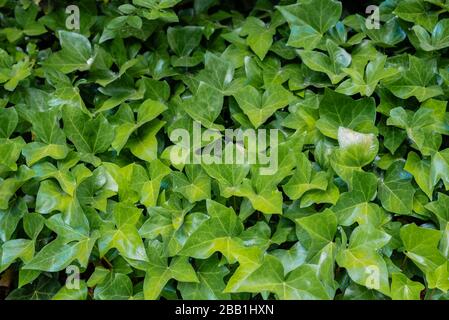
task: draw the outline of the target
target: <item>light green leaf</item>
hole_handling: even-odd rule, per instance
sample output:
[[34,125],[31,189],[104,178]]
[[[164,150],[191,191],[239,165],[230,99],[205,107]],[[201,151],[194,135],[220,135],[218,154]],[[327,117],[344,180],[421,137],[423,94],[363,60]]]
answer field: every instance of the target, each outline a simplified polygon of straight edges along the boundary
[[[314,49],[325,32],[327,31],[337,23],[342,13],[342,5],[340,2],[332,0],[320,0],[316,1],[310,0],[302,0],[296,4],[284,6],[278,6],[277,9],[281,12],[285,19],[292,27],[290,37],[288,41],[288,45],[299,47],[304,47],[307,49]],[[304,41],[298,40],[304,37],[305,35]]]
[[299,54],[304,64],[311,69],[315,71],[326,73],[330,79],[333,84],[337,84],[346,76],[343,72],[344,68],[348,67],[351,63],[351,56],[348,52],[343,49],[339,47],[331,40],[326,40],[326,47],[329,55],[316,51],[306,50],[298,50],[298,54]]
[[62,50],[51,55],[49,59],[45,61],[44,65],[48,67],[55,68],[64,73],[69,73],[77,70],[84,71],[90,69],[90,68],[94,61],[93,52],[92,47],[88,39],[84,36],[75,32],[72,32],[61,30],[58,34]]
[[379,180],[378,190],[379,194],[378,195],[384,208],[389,211],[395,213],[407,215],[410,215],[412,210],[412,206],[415,190],[411,184],[411,175],[403,169],[404,164],[399,161],[393,163],[387,171],[385,177]]
[[401,72],[401,76],[397,80],[385,82],[386,87],[396,96],[402,99],[406,99],[411,97],[415,97],[421,102],[436,96],[443,94],[441,87],[436,84],[435,75],[437,71],[436,66],[436,60],[427,60],[418,58],[410,55],[409,58],[409,66]]
[[393,300],[421,300],[420,295],[421,291],[425,289],[424,285],[419,282],[412,281],[405,276],[404,274],[400,273],[393,273],[392,275],[391,292],[391,296]]
[[328,178],[326,173],[321,171],[315,171],[312,167],[311,163],[307,158],[305,154],[301,153],[295,172],[291,179],[283,186],[284,192],[288,195],[290,199],[295,200],[301,198],[303,194],[310,190],[318,189],[319,190],[326,190],[328,183]]
[[345,181],[349,182],[354,171],[361,171],[363,167],[372,162],[375,158],[379,149],[379,144],[375,135],[371,133],[367,134],[360,133],[344,127],[339,127],[338,132],[338,139],[339,147],[334,152],[331,158],[331,164],[336,173]]
[[449,29],[449,19],[443,19],[438,22],[434,27],[430,35],[422,26],[418,25],[413,26],[413,30],[418,38],[421,48],[426,51],[432,51],[439,50],[444,48],[449,47],[449,36],[447,36]]
[[317,128],[325,135],[337,140],[339,127],[343,127],[362,133],[377,133],[377,129],[374,127],[375,117],[375,104],[373,100],[369,98],[354,100],[349,97],[339,93],[336,93],[331,90],[326,89],[323,97],[320,102],[319,111],[320,117],[316,124]]

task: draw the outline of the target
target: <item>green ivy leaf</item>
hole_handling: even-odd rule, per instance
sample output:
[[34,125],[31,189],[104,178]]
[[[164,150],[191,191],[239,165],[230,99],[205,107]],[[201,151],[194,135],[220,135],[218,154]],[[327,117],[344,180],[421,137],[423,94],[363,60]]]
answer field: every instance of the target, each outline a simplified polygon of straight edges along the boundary
[[59,39],[62,50],[54,54],[46,61],[44,65],[50,68],[54,68],[64,73],[70,73],[76,70],[84,71],[89,69],[93,63],[94,59],[92,47],[88,39],[82,35],[77,33],[61,30],[58,34]]
[[296,4],[285,6],[278,6],[278,8],[286,20],[291,26],[291,32],[288,41],[288,45],[300,48],[312,49],[316,47],[326,31],[327,31],[337,23],[342,13],[342,6],[340,2],[333,0],[321,0],[317,1],[307,0],[303,0]]
[[370,289],[378,290],[384,294],[389,295],[390,291],[388,279],[388,272],[387,265],[381,254],[376,252],[390,241],[391,236],[384,232],[369,226],[359,226],[352,232],[350,240],[349,247],[341,252],[337,255],[337,263],[342,267],[348,270],[349,275],[353,281]]
[[316,171],[312,169],[312,165],[305,154],[301,153],[297,164],[297,168],[294,174],[287,184],[283,185],[284,192],[288,195],[290,199],[295,200],[301,198],[303,194],[310,190],[327,190],[328,181],[327,174],[322,171]]
[[211,185],[210,178],[204,171],[200,165],[187,165],[185,171],[186,169],[186,176],[179,172],[173,172],[172,175],[173,185],[176,190],[182,194],[192,203],[210,198],[210,194]]
[[100,114],[96,118],[92,119],[77,109],[72,108],[64,108],[63,115],[64,127],[64,131],[69,139],[72,141],[78,151],[82,153],[94,155],[98,153],[102,153],[108,149],[114,138],[114,133],[109,123],[106,118]]
[[383,55],[378,55],[375,59],[369,62],[362,68],[343,68],[342,71],[348,74],[351,78],[343,82],[337,87],[336,92],[342,93],[348,95],[353,95],[359,93],[364,96],[371,96],[381,80],[395,76],[400,71],[395,68],[385,68],[387,57]]
[[406,255],[418,265],[423,271],[432,271],[445,262],[445,260],[438,250],[438,243],[441,237],[441,232],[439,231],[416,226],[414,223],[401,228],[400,234],[406,251]]
[[395,14],[400,18],[406,21],[413,22],[417,22],[418,25],[424,26],[427,30],[431,31],[437,22],[439,13],[436,11],[431,11],[431,6],[424,1],[420,0],[405,0],[400,2],[399,2],[394,11]]
[[278,110],[288,105],[292,98],[291,93],[280,85],[274,84],[267,86],[266,90],[262,93],[252,86],[247,86],[242,88],[234,94],[234,96],[239,106],[252,123],[255,128],[257,128],[264,123]]
[[351,64],[351,55],[343,49],[339,47],[331,40],[326,40],[326,47],[329,55],[317,51],[307,50],[298,50],[298,53],[305,65],[311,69],[315,71],[326,73],[330,79],[333,84],[337,84],[346,76],[343,71],[343,70]]
[[420,294],[424,287],[421,283],[413,281],[407,278],[404,274],[400,273],[392,273],[391,295],[393,300],[420,300]]
[[412,208],[412,204],[415,190],[411,184],[411,175],[403,169],[404,167],[402,163],[398,161],[392,164],[391,166],[387,171],[385,177],[379,180],[378,189],[379,198],[384,208],[388,211],[395,213],[408,215],[411,214]]
[[240,284],[239,290],[249,292],[259,292],[267,291],[275,293],[278,298],[284,300],[323,300],[331,299],[326,290],[324,285],[317,275],[316,266],[312,265],[303,265],[286,275],[284,273],[284,269],[281,262],[275,256],[267,255],[264,259],[262,265],[249,276],[244,282]]
[[178,285],[183,299],[196,300],[222,300],[230,298],[230,294],[222,293],[225,287],[225,283],[223,279],[229,272],[226,266],[219,265],[219,260],[214,256],[206,260],[200,260],[198,263],[198,269],[197,274],[199,282],[198,283],[192,282],[183,282]]
[[199,282],[199,281],[194,270],[188,261],[188,257],[176,257],[171,261],[170,265],[167,265],[167,259],[162,258],[161,255],[160,245],[154,243],[149,245],[149,263],[144,282],[144,298],[152,300],[157,298],[165,285],[172,277],[178,281],[187,282]]
[[422,59],[409,55],[409,64],[408,68],[402,71],[399,79],[394,81],[389,81],[385,83],[386,87],[396,96],[402,99],[406,99],[411,97],[415,97],[420,101],[424,101],[433,97],[441,95],[443,93],[440,87],[435,83],[436,65],[435,60],[426,61],[425,59]]
[[445,48],[449,46],[449,37],[446,36],[449,30],[449,19],[443,19],[438,22],[434,27],[430,35],[424,28],[419,25],[413,26],[413,30],[418,38],[421,48],[426,51],[432,51],[439,50]]
[[363,170],[361,168],[367,165],[373,161],[379,149],[379,144],[375,135],[371,133],[367,134],[360,133],[343,127],[339,127],[338,132],[338,136],[339,148],[334,151],[331,160],[331,164],[336,173],[344,180],[348,183],[354,172]]
[[325,135],[334,139],[337,139],[339,126],[363,133],[376,133],[376,128],[374,127],[375,115],[375,105],[373,100],[369,98],[354,100],[342,94],[336,93],[331,90],[326,90],[322,99],[320,102],[319,111],[320,117],[316,124],[317,128]]
[[276,32],[276,24],[266,25],[261,19],[254,17],[248,17],[245,22],[242,28],[240,35],[244,36],[248,36],[246,42],[259,58],[260,60],[264,60],[265,57],[273,43],[273,37]]

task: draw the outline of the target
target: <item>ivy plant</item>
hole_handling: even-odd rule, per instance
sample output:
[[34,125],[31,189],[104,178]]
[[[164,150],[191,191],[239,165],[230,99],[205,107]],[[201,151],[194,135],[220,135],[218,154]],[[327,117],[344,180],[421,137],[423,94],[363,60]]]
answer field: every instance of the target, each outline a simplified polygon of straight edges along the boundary
[[[70,6],[63,1],[0,0],[0,299],[66,299],[89,300],[136,299],[230,299],[426,300],[449,299],[449,80],[449,4],[439,0],[377,0],[361,2],[330,0],[266,0],[226,1],[204,0],[81,0]],[[276,161],[275,171],[267,175],[261,162],[237,161],[218,163],[214,157],[198,159],[196,151],[249,151],[251,139],[232,142],[227,150],[225,132],[230,129],[246,132],[273,132],[258,141],[258,154]],[[365,14],[368,5],[378,6],[372,15]]]

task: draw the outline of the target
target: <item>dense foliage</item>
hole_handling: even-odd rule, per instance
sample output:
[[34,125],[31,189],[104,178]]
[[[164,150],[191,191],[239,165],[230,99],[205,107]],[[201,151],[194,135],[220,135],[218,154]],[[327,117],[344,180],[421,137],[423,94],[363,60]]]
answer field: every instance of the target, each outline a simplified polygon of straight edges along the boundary
[[[0,297],[11,299],[444,299],[449,298],[449,117],[446,109],[449,92],[449,2],[444,0],[388,0],[381,2],[323,0],[247,1],[188,0],[76,1],[79,14],[65,1],[0,0]],[[261,175],[261,164],[176,163],[170,156],[175,143],[169,137],[180,128],[193,134],[195,122],[221,133],[227,128],[278,129],[278,145],[267,145],[267,155],[277,151],[278,167],[274,175]],[[376,10],[369,19],[364,6],[378,4],[381,21],[376,29]]]

